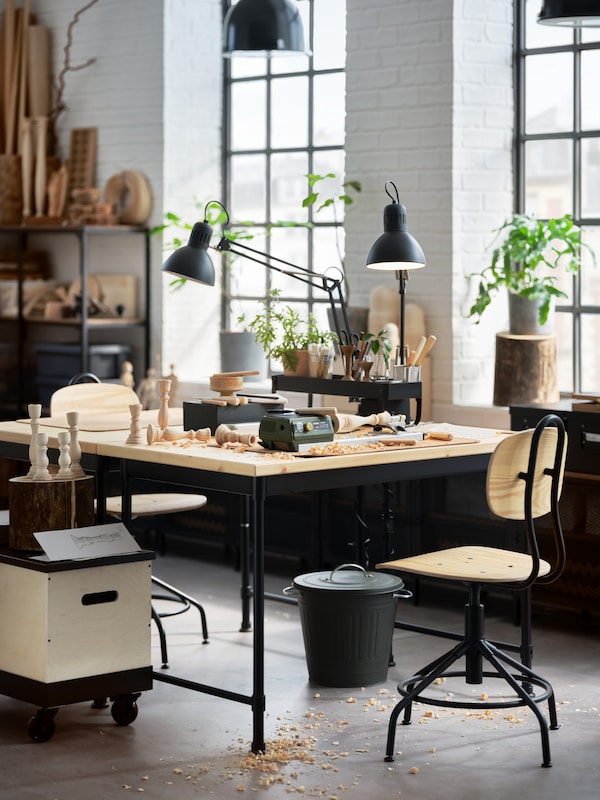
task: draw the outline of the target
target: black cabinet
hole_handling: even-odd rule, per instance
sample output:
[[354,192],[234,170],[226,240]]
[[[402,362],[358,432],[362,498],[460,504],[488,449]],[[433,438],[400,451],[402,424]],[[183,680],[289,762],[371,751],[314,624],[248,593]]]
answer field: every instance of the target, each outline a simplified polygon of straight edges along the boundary
[[[11,253],[13,263],[3,270],[5,297],[7,287],[12,289],[12,307],[0,306],[0,410],[5,419],[24,414],[28,403],[41,402],[45,407],[52,392],[79,372],[98,372],[102,380],[118,379],[123,360],[132,360],[137,375],[144,376],[149,363],[149,285],[150,243],[148,229],[131,226],[30,226],[0,227],[0,250]],[[33,311],[27,256],[32,251],[52,252],[52,277],[59,285],[70,287],[72,306],[69,316],[47,313],[52,304]],[[100,286],[99,272],[105,272],[104,281],[112,287],[111,304],[99,307],[94,302],[94,288]],[[121,260],[120,251],[125,244],[126,254]]]

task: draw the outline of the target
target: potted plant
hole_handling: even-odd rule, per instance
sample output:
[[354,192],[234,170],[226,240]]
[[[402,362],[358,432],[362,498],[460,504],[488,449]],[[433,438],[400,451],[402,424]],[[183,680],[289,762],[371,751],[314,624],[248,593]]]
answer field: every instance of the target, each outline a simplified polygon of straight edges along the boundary
[[370,332],[365,333],[362,340],[369,343],[369,348],[371,353],[374,357],[374,362],[371,374],[372,378],[385,377],[389,374],[390,356],[392,347],[388,335],[387,327],[374,334]]
[[548,332],[548,322],[551,309],[556,298],[567,298],[566,293],[557,286],[558,276],[555,271],[561,265],[570,273],[579,272],[581,262],[581,248],[586,247],[593,254],[589,247],[581,242],[581,232],[569,214],[545,221],[526,214],[515,214],[495,232],[502,237],[498,245],[493,249],[490,264],[479,273],[472,274],[468,277],[479,281],[478,294],[468,313],[478,322],[495,295],[502,290],[507,290],[509,299],[510,334],[528,334]]
[[284,371],[308,375],[308,345],[314,343],[337,342],[337,335],[333,331],[320,329],[313,314],[309,312],[307,320],[303,320],[296,309],[289,305],[281,306],[279,298],[280,290],[274,288],[261,302],[264,309],[248,322],[245,313],[238,318],[238,323],[244,324],[254,335],[255,341],[261,345],[267,358],[282,361]]

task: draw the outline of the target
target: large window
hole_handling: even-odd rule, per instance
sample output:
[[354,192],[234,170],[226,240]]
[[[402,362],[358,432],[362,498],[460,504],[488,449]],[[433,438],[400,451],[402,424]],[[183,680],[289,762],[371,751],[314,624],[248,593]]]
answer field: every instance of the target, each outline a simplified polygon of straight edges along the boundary
[[[318,211],[320,203],[304,208],[301,201],[308,195],[308,175],[333,173],[336,177],[318,183],[322,198],[338,196],[344,176],[345,84],[345,0],[300,0],[298,5],[311,55],[262,57],[235,57],[225,64],[224,133],[223,158],[225,197],[232,228],[245,229],[254,237],[247,244],[297,265],[324,272],[331,267],[341,267],[340,256],[343,252],[343,205],[337,202]],[[252,315],[258,308],[258,299],[266,297],[271,288],[280,289],[282,298],[299,309],[304,316],[312,309],[321,324],[326,322],[327,298],[325,293],[239,257],[225,273],[226,293],[222,312],[224,328],[235,321],[241,312]],[[292,227],[277,223],[296,223]]]
[[561,286],[570,298],[557,306],[556,325],[559,349],[559,386],[562,392],[581,391],[600,392],[600,358],[597,351],[600,338],[600,104],[597,99],[600,82],[600,28],[569,29],[549,27],[536,22],[542,0],[516,0],[516,60],[515,78],[517,118],[516,187],[517,209],[544,218],[570,213],[582,228],[583,238],[597,254],[598,264],[595,268],[585,253],[581,272],[578,276],[561,275]]

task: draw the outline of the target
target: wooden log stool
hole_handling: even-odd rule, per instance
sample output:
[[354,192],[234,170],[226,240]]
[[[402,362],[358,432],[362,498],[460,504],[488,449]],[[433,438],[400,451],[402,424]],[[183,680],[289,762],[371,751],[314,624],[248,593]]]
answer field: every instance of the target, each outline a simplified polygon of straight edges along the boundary
[[505,406],[520,404],[557,402],[559,398],[557,379],[557,338],[555,334],[541,335],[519,335],[503,332],[496,334],[496,349],[494,395],[494,405]]

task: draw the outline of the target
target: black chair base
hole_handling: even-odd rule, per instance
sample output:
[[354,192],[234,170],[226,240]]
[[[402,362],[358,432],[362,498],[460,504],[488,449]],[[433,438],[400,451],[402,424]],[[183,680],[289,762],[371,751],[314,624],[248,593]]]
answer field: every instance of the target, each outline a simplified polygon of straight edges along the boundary
[[162,620],[164,618],[181,614],[193,607],[197,609],[200,615],[203,638],[203,644],[209,644],[209,638],[206,614],[203,607],[196,599],[156,577],[152,575],[152,583],[163,589],[170,594],[160,594],[152,593],[152,599],[178,603],[181,607],[173,611],[157,612],[152,605],[152,617],[156,625],[159,637],[161,653],[162,669],[168,669],[168,653],[166,637]]
[[[551,684],[527,666],[507,654],[482,636],[483,606],[470,602],[466,607],[466,636],[453,648],[398,685],[398,690],[403,696],[394,708],[389,721],[385,761],[390,762],[394,760],[394,747],[397,722],[400,715],[404,711],[403,725],[411,724],[412,702],[435,706],[470,709],[493,709],[527,707],[531,709],[539,723],[542,743],[543,767],[552,767],[550,752],[549,731],[559,729],[554,693]],[[465,701],[426,696],[424,692],[438,678],[463,677],[468,685],[481,684],[484,678],[502,679],[513,689],[514,697],[496,700]],[[463,656],[466,660],[466,670],[455,671],[450,669]],[[549,725],[539,707],[544,700],[548,702]],[[471,601],[478,597],[478,587],[471,586]],[[482,665],[487,662],[493,670],[484,670]],[[541,690],[536,695],[534,686]]]

